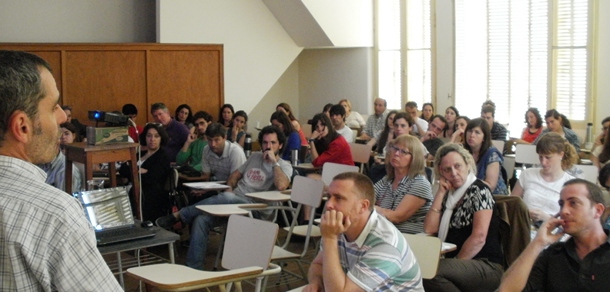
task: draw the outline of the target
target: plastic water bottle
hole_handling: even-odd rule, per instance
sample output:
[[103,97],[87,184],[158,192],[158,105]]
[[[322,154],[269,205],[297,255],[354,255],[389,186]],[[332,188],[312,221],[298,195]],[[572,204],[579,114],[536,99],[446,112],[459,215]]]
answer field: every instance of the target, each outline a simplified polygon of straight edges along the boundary
[[244,143],[244,147],[245,155],[247,158],[251,155],[252,145],[252,139],[250,134],[246,134],[245,142]]

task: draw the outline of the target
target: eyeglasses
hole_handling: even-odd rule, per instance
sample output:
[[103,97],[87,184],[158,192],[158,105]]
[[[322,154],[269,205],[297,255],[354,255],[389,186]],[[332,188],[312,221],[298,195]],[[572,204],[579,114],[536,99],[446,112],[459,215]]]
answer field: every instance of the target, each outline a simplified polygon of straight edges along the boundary
[[412,153],[398,147],[394,145],[390,146],[390,148],[393,154],[394,153],[398,152],[400,156],[402,156],[411,155]]

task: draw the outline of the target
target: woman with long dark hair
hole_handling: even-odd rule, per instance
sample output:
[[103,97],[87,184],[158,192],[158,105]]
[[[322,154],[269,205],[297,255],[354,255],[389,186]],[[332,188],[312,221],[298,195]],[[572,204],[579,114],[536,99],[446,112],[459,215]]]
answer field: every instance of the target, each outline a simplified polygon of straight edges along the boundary
[[298,133],[294,128],[290,120],[286,114],[282,111],[278,110],[271,115],[270,120],[271,124],[277,127],[284,133],[287,138],[286,142],[281,151],[283,151],[281,156],[283,160],[291,162],[292,150],[301,150],[301,140]]
[[239,144],[243,149],[245,141],[246,131],[245,131],[248,119],[246,112],[242,110],[235,112],[232,121],[227,130],[227,140]]
[[317,167],[321,167],[325,162],[332,162],[341,164],[354,165],[350,147],[345,138],[335,131],[329,118],[325,114],[321,113],[315,115],[312,120],[312,124],[315,128],[311,135],[309,142],[311,149],[312,164]]
[[565,138],[568,142],[574,146],[577,152],[581,151],[579,142],[578,137],[575,132],[565,125],[569,125],[569,121],[565,116],[554,109],[546,111],[545,117],[547,128],[541,131],[541,133],[532,144],[536,145],[540,139],[543,135],[549,132],[554,132]]
[[294,115],[292,110],[289,104],[285,103],[281,103],[276,106],[276,111],[282,111],[287,115],[290,120],[293,127],[298,133],[301,141],[301,146],[308,147],[307,139],[302,129],[301,125]]
[[145,126],[143,131],[140,135],[140,144],[147,147],[147,151],[142,154],[141,158],[138,162],[139,172],[141,174],[142,194],[142,202],[143,220],[148,220],[153,221],[157,218],[168,214],[170,208],[168,191],[165,189],[165,185],[169,178],[171,169],[169,158],[163,148],[169,140],[169,136],[161,124],[150,123]]
[[536,108],[529,108],[525,114],[525,119],[526,127],[523,129],[522,134],[520,139],[515,139],[515,143],[530,144],[535,141],[538,136],[542,133],[543,129],[542,122],[542,118],[538,109]]
[[190,130],[194,127],[193,122],[193,118],[192,111],[189,105],[185,104],[180,104],[176,109],[174,119],[180,123],[185,124],[189,129]]
[[457,128],[456,123],[457,117],[459,116],[459,112],[456,107],[452,106],[450,106],[446,109],[445,114],[445,119],[447,122],[447,124],[444,131],[442,132],[441,137],[447,138],[451,138],[453,134]]
[[462,146],[469,151],[476,163],[476,177],[488,184],[493,194],[497,194],[508,195],[508,190],[507,186],[502,176],[502,166],[503,158],[502,154],[498,149],[494,147],[491,141],[491,135],[489,125],[483,118],[477,118],[470,121],[466,128],[466,143]]
[[434,116],[435,115],[434,111],[434,107],[432,103],[424,103],[422,107],[422,112],[420,118],[424,120],[429,123],[431,123]]
[[235,111],[232,105],[230,104],[223,104],[219,111],[219,113],[218,118],[219,116],[218,122],[223,125],[223,126],[228,127],[230,126],[233,119],[233,114],[234,116]]

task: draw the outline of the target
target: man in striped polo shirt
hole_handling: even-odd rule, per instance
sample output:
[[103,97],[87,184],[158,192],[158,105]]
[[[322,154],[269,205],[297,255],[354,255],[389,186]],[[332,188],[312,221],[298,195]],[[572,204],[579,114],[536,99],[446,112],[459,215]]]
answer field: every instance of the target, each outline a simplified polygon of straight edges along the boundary
[[341,173],[334,178],[328,189],[329,198],[326,204],[326,209],[321,222],[322,245],[320,251],[310,266],[308,277],[309,283],[303,291],[423,291],[422,279],[419,266],[414,255],[403,236],[390,221],[381,216],[374,210],[375,200],[373,185],[369,178],[359,173]]

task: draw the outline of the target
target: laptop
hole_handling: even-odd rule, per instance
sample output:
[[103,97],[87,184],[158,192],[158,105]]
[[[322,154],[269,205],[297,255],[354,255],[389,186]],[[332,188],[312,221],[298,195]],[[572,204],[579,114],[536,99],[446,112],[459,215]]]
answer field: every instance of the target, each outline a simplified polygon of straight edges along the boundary
[[111,188],[78,192],[73,194],[81,203],[84,209],[86,217],[94,228],[98,246],[134,240],[154,237],[156,233],[152,230],[143,228],[135,223],[133,217],[128,194],[125,187]]

